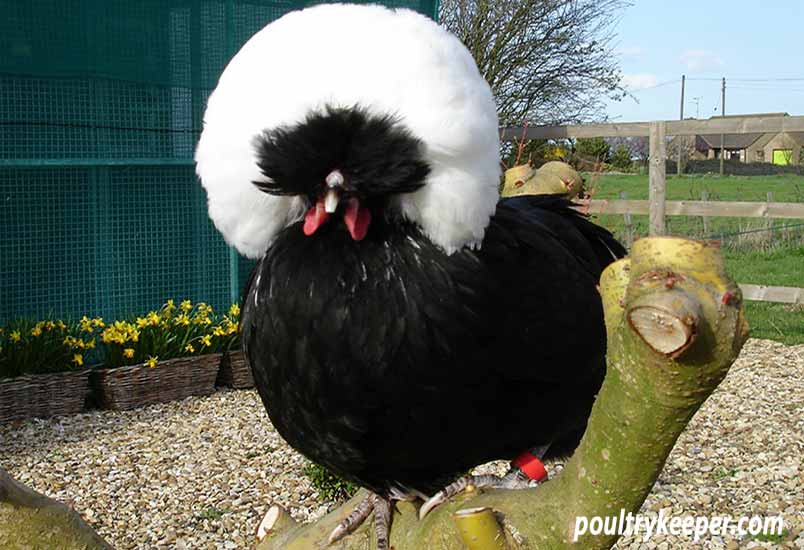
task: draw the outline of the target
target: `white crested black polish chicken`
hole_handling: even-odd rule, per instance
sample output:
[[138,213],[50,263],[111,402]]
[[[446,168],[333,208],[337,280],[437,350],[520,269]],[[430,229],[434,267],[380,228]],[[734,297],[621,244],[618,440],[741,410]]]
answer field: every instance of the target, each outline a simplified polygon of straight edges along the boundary
[[[499,139],[495,102],[468,51],[455,37],[419,13],[376,6],[325,5],[287,14],[252,37],[227,66],[208,102],[196,155],[198,175],[208,194],[209,214],[227,241],[245,255],[260,259],[246,289],[242,317],[243,343],[257,386],[272,423],[289,444],[310,459],[373,492],[332,534],[331,541],[347,535],[374,510],[379,548],[387,548],[392,499],[437,493],[422,509],[422,515],[470,482],[482,486],[519,488],[544,475],[539,458],[570,453],[578,443],[605,372],[605,329],[597,282],[603,267],[625,252],[609,233],[574,211],[560,196],[529,196],[499,200]],[[489,460],[517,458],[517,466],[506,477],[460,478],[469,468]]]

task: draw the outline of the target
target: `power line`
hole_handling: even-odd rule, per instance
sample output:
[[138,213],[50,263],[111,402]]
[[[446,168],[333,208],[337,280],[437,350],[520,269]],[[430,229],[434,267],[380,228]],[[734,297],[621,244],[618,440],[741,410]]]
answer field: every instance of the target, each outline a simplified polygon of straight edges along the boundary
[[804,81],[804,78],[731,78],[730,81],[741,82],[779,82],[800,81]]
[[629,93],[633,94],[634,93],[638,93],[654,89],[672,84],[675,84],[681,81],[678,79],[674,79],[672,80],[666,81],[647,87],[637,89],[633,90],[629,90]]
[[779,88],[757,87],[743,86],[735,85],[731,85],[730,89],[735,90],[733,89],[748,91],[760,91],[783,92],[804,92],[804,88]]
[[800,84],[793,87],[790,87],[775,85],[747,84],[736,84],[729,86],[732,88],[749,90],[772,91],[777,91],[781,92],[788,91],[800,91],[803,89]]
[[[776,84],[745,83],[739,83],[734,86],[744,88],[759,89],[780,90],[791,89],[790,87]],[[801,86],[801,84],[793,84],[793,86]]]
[[[729,82],[752,82],[756,83],[773,82],[804,82],[804,78],[729,78]],[[687,80],[698,81],[720,81],[720,78],[708,77],[691,77]]]

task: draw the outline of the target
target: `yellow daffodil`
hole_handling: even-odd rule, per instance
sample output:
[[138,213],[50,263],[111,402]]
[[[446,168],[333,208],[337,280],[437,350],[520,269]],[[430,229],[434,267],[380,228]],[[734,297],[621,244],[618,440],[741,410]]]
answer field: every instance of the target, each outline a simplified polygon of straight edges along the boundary
[[211,346],[211,336],[209,335],[205,335],[200,338],[200,339],[202,343],[206,346]]
[[204,314],[196,316],[193,320],[193,323],[199,325],[208,325],[212,323],[211,319],[205,314]]
[[163,314],[166,319],[171,318],[173,311],[177,309],[173,299],[168,299],[162,309]]
[[218,326],[219,327],[215,327],[213,331],[213,335],[217,337],[222,336],[225,334],[224,329],[223,331],[222,327]]
[[61,320],[60,319],[57,323],[58,328],[63,330],[67,328],[65,323]]
[[149,323],[148,319],[140,317],[139,316],[136,320],[137,327],[142,328],[146,327]]
[[185,312],[187,312],[191,310],[193,306],[190,300],[183,300],[180,305],[180,309]]
[[105,325],[102,318],[100,317],[99,317],[92,320],[93,325],[99,328],[103,328]]
[[82,366],[83,364],[83,358],[82,354],[74,354],[74,356],[72,362],[76,364],[78,366]]
[[31,331],[31,335],[35,337],[37,337],[41,335],[42,334],[42,330],[40,326],[36,325]]
[[51,321],[47,321],[44,325],[46,330],[50,331],[54,329],[56,326],[56,324],[55,323]]
[[134,349],[132,348],[127,348],[123,350],[123,356],[127,358],[133,358],[134,354]]
[[21,335],[19,331],[15,330],[10,333],[10,340],[13,342],[19,342],[21,339]]
[[145,362],[149,368],[153,368],[157,365],[158,357],[150,356],[149,355],[149,359]]
[[187,314],[186,313],[182,313],[175,318],[176,324],[186,326],[190,324],[190,320]]
[[80,327],[82,331],[91,333],[94,331],[93,324],[92,320],[91,320],[85,316],[83,316],[80,321]]
[[195,351],[193,345],[188,343],[185,347],[185,351],[189,352],[190,353],[194,353]]
[[235,317],[239,316],[240,312],[240,308],[238,304],[234,303],[236,304],[232,304],[229,310],[229,314],[234,317]]
[[86,349],[94,349],[95,347],[95,339],[93,338],[85,344]]

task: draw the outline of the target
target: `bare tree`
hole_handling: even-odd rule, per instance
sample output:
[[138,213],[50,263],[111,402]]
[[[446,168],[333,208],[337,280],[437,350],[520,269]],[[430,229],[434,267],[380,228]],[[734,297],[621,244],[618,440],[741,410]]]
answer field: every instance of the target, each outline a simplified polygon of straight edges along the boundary
[[612,151],[621,146],[630,154],[631,158],[642,162],[647,160],[649,155],[649,145],[647,137],[614,137],[612,138],[606,138],[606,140],[609,144]]
[[620,84],[621,76],[611,42],[614,23],[619,12],[626,4],[620,0],[441,0],[440,22],[460,38],[472,53],[481,72],[489,82],[495,95],[502,124],[530,121],[540,124],[557,124],[577,122],[601,117],[604,98],[621,98],[624,92]]

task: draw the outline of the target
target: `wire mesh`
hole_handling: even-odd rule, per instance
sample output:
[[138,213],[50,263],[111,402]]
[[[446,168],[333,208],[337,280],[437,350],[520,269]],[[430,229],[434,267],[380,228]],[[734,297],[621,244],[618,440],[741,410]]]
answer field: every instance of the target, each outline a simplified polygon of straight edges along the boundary
[[[123,0],[33,0],[3,3],[4,18],[0,19],[0,272],[0,321],[21,317],[101,315],[110,318],[156,309],[166,298],[203,300],[220,309],[238,296],[254,262],[233,255],[206,216],[206,197],[195,176],[192,158],[207,98],[229,58],[261,27],[289,11],[320,2],[277,1]],[[414,8],[433,17],[438,2],[392,1],[385,5]]]

